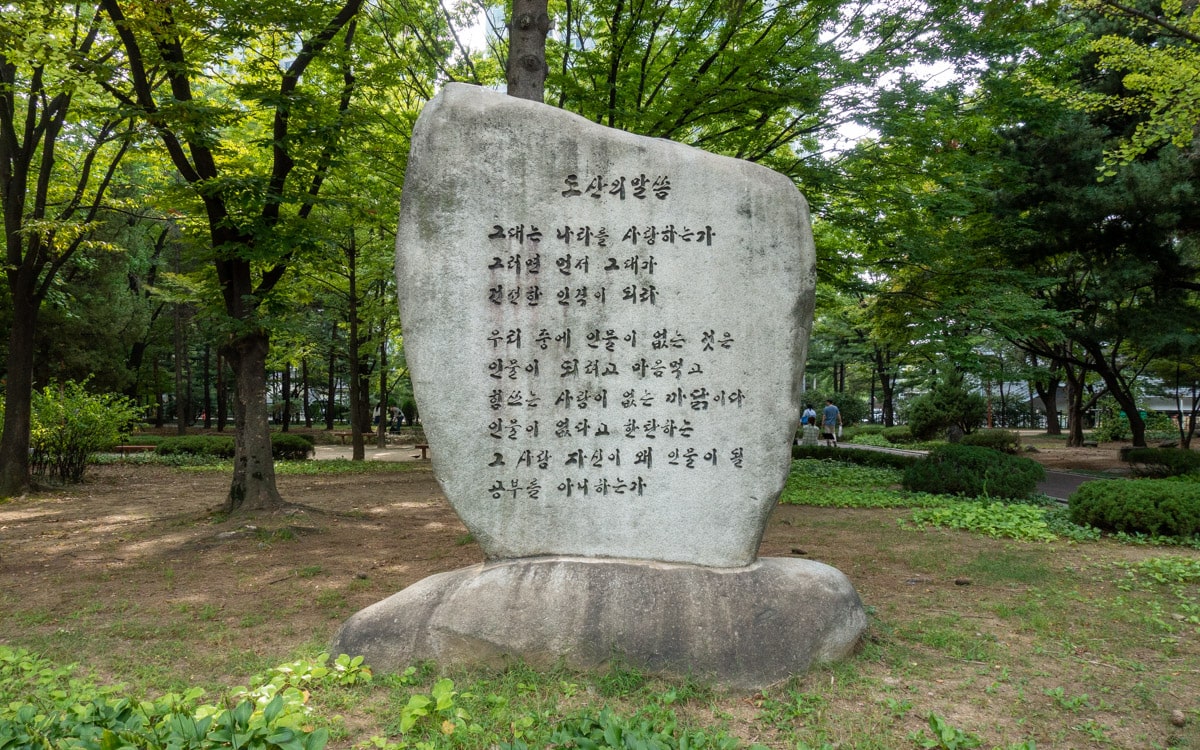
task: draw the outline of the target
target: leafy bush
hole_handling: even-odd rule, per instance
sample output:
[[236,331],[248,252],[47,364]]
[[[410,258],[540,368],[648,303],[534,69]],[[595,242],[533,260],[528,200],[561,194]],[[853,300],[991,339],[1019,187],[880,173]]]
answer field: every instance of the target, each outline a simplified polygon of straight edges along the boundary
[[920,456],[886,452],[882,451],[859,450],[843,448],[833,448],[822,446],[792,446],[792,459],[806,459],[829,460],[872,466],[903,469],[916,462],[921,460]]
[[922,440],[932,439],[951,427],[958,427],[964,434],[971,432],[983,423],[986,412],[986,402],[983,396],[969,391],[963,386],[961,378],[951,377],[934,385],[930,392],[912,399],[905,410],[906,421],[913,435]]
[[885,428],[881,425],[877,424],[863,424],[846,425],[842,437],[843,441],[856,441],[860,438],[867,436],[879,436]]
[[970,497],[986,496],[999,498],[1026,499],[1035,491],[1037,483],[1045,477],[1043,466],[1029,459],[1010,455],[985,448],[959,445],[942,445],[931,450],[925,459],[914,464],[906,470],[903,482],[905,489],[916,492],[959,495]]
[[1092,526],[1106,531],[1180,537],[1190,537],[1200,533],[1200,484],[1148,479],[1135,481],[1123,480],[1093,481],[1082,484],[1069,499],[1070,519],[1077,524]]
[[120,689],[95,685],[91,680],[76,676],[72,667],[60,668],[34,654],[0,645],[0,747],[120,748],[124,747],[209,749],[235,747],[251,750],[320,750],[328,740],[328,729],[313,729],[307,703],[309,690],[322,685],[344,685],[369,679],[371,674],[357,661],[341,655],[332,666],[326,666],[327,655],[281,667],[254,691],[238,691],[227,705],[200,703],[205,691],[197,687],[180,694],[167,694],[155,700],[138,700],[120,695]]
[[169,456],[180,454],[221,458],[233,458],[235,451],[235,443],[232,437],[208,435],[193,435],[166,438],[158,445],[155,452],[160,455]]
[[1147,477],[1160,477],[1177,476],[1200,471],[1200,454],[1193,451],[1169,448],[1129,448],[1121,451],[1122,459],[1129,463],[1134,474]]
[[858,445],[866,445],[878,447],[889,447],[893,444],[882,435],[876,432],[874,433],[856,434],[848,440],[844,440],[844,442],[851,442]]
[[1107,416],[1100,425],[1091,431],[1091,438],[1098,442],[1114,442],[1126,440],[1132,437],[1127,418],[1119,416]]
[[314,451],[314,441],[306,436],[290,433],[271,433],[272,455],[276,460],[306,460]]
[[55,479],[64,482],[80,482],[83,476],[89,455],[112,447],[122,441],[137,418],[137,407],[126,397],[114,394],[90,394],[85,388],[85,383],[69,382],[59,385],[52,384],[32,394],[31,415],[30,468],[34,477]]
[[1020,438],[1016,432],[1002,429],[989,429],[976,431],[963,436],[961,443],[963,445],[983,447],[1010,454],[1015,454],[1019,452]]
[[909,427],[905,425],[901,425],[883,429],[880,434],[890,443],[895,444],[908,444],[916,441]]

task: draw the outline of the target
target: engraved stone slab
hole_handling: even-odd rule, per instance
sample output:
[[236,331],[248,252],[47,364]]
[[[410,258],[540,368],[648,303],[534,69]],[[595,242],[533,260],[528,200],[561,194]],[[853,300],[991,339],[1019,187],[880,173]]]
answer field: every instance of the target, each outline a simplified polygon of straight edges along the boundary
[[788,472],[814,288],[814,256],[806,202],[789,179],[768,169],[677,144],[615,131],[561,110],[461,84],[450,84],[426,107],[414,130],[397,242],[397,272],[406,354],[436,473],[445,493],[490,559],[557,555],[646,559],[723,567],[752,563],[763,528]]

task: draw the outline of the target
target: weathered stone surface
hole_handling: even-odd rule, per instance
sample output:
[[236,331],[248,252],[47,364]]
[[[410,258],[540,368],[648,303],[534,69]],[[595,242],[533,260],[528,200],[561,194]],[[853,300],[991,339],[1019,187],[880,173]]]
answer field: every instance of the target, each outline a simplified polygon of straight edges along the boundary
[[647,559],[726,567],[749,565],[788,471],[816,276],[806,201],[786,177],[756,165],[602,127],[558,109],[454,83],[427,105],[414,132],[397,241],[397,271],[407,359],[438,479],[455,508],[491,559],[557,555]]
[[374,668],[390,672],[428,658],[444,664],[497,666],[514,657],[536,666],[562,662],[579,669],[600,668],[615,657],[652,672],[714,680],[733,687],[757,688],[805,671],[810,665],[846,657],[855,647],[867,623],[857,594],[842,572],[809,560],[764,558],[747,567],[714,569],[689,565],[579,558],[542,558],[485,564],[432,576],[354,615],[340,630],[332,647],[335,653],[362,654]]

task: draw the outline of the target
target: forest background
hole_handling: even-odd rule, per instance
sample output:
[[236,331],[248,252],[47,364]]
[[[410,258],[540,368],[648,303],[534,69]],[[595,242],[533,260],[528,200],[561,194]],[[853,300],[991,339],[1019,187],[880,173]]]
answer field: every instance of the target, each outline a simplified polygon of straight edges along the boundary
[[[1097,0],[1030,2],[563,0],[549,4],[545,101],[603,124],[764,164],[791,177],[813,206],[819,273],[817,320],[807,369],[814,400],[833,394],[849,416],[891,424],[902,417],[904,398],[947,380],[963,381],[993,397],[995,425],[1028,426],[1033,395],[1066,416],[1070,443],[1082,443],[1086,415],[1105,409],[1126,425],[1133,444],[1145,444],[1144,399],[1154,392],[1173,396],[1193,429],[1200,400],[1200,275],[1197,125],[1200,121],[1200,21],[1194,3]],[[354,424],[357,457],[378,402],[412,410],[392,275],[392,246],[411,128],[422,106],[448,80],[501,88],[508,59],[506,6],[441,0],[328,0],[270,3],[17,0],[0,5],[0,163],[7,283],[2,290],[4,423],[0,444],[0,497],[27,488],[30,401],[32,390],[72,380],[137,399],[149,422],[232,431],[239,443],[228,507],[253,510],[279,505],[269,442],[271,426]],[[482,46],[468,43],[481,16],[489,28]]]

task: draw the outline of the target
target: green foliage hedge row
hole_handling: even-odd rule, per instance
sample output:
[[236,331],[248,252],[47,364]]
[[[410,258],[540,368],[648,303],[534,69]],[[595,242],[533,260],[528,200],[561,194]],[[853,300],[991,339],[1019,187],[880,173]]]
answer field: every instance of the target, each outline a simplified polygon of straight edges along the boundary
[[833,448],[822,446],[792,446],[792,459],[803,459],[832,460],[868,466],[904,469],[916,462],[921,460],[920,456],[847,448]]
[[[166,438],[157,445],[155,452],[162,456],[185,455],[205,456],[222,459],[231,459],[236,451],[233,437],[206,435],[192,435]],[[309,437],[288,433],[272,433],[271,437],[273,457],[278,460],[305,460],[314,450],[314,443]]]
[[1200,533],[1200,484],[1165,480],[1146,479],[1142,480],[1111,480],[1086,482],[1069,498],[1070,519],[1077,524],[1091,526],[1108,531],[1187,538]]
[[930,451],[926,458],[910,466],[905,473],[903,484],[908,491],[980,497],[1006,498],[1020,500],[1028,498],[1045,475],[1043,466],[1029,459],[1010,455],[986,448],[951,444],[939,446]]
[[1130,448],[1121,450],[1122,459],[1131,464],[1132,472],[1139,476],[1156,477],[1177,476],[1200,471],[1200,454],[1194,451],[1171,448]]
[[235,445],[233,437],[206,435],[192,435],[188,436],[169,437],[163,440],[156,446],[155,452],[160,455],[169,456],[183,454],[227,459],[234,457]]
[[1002,429],[981,430],[964,435],[960,443],[964,445],[988,448],[1005,453],[1016,454],[1020,447],[1020,437],[1016,432]]

